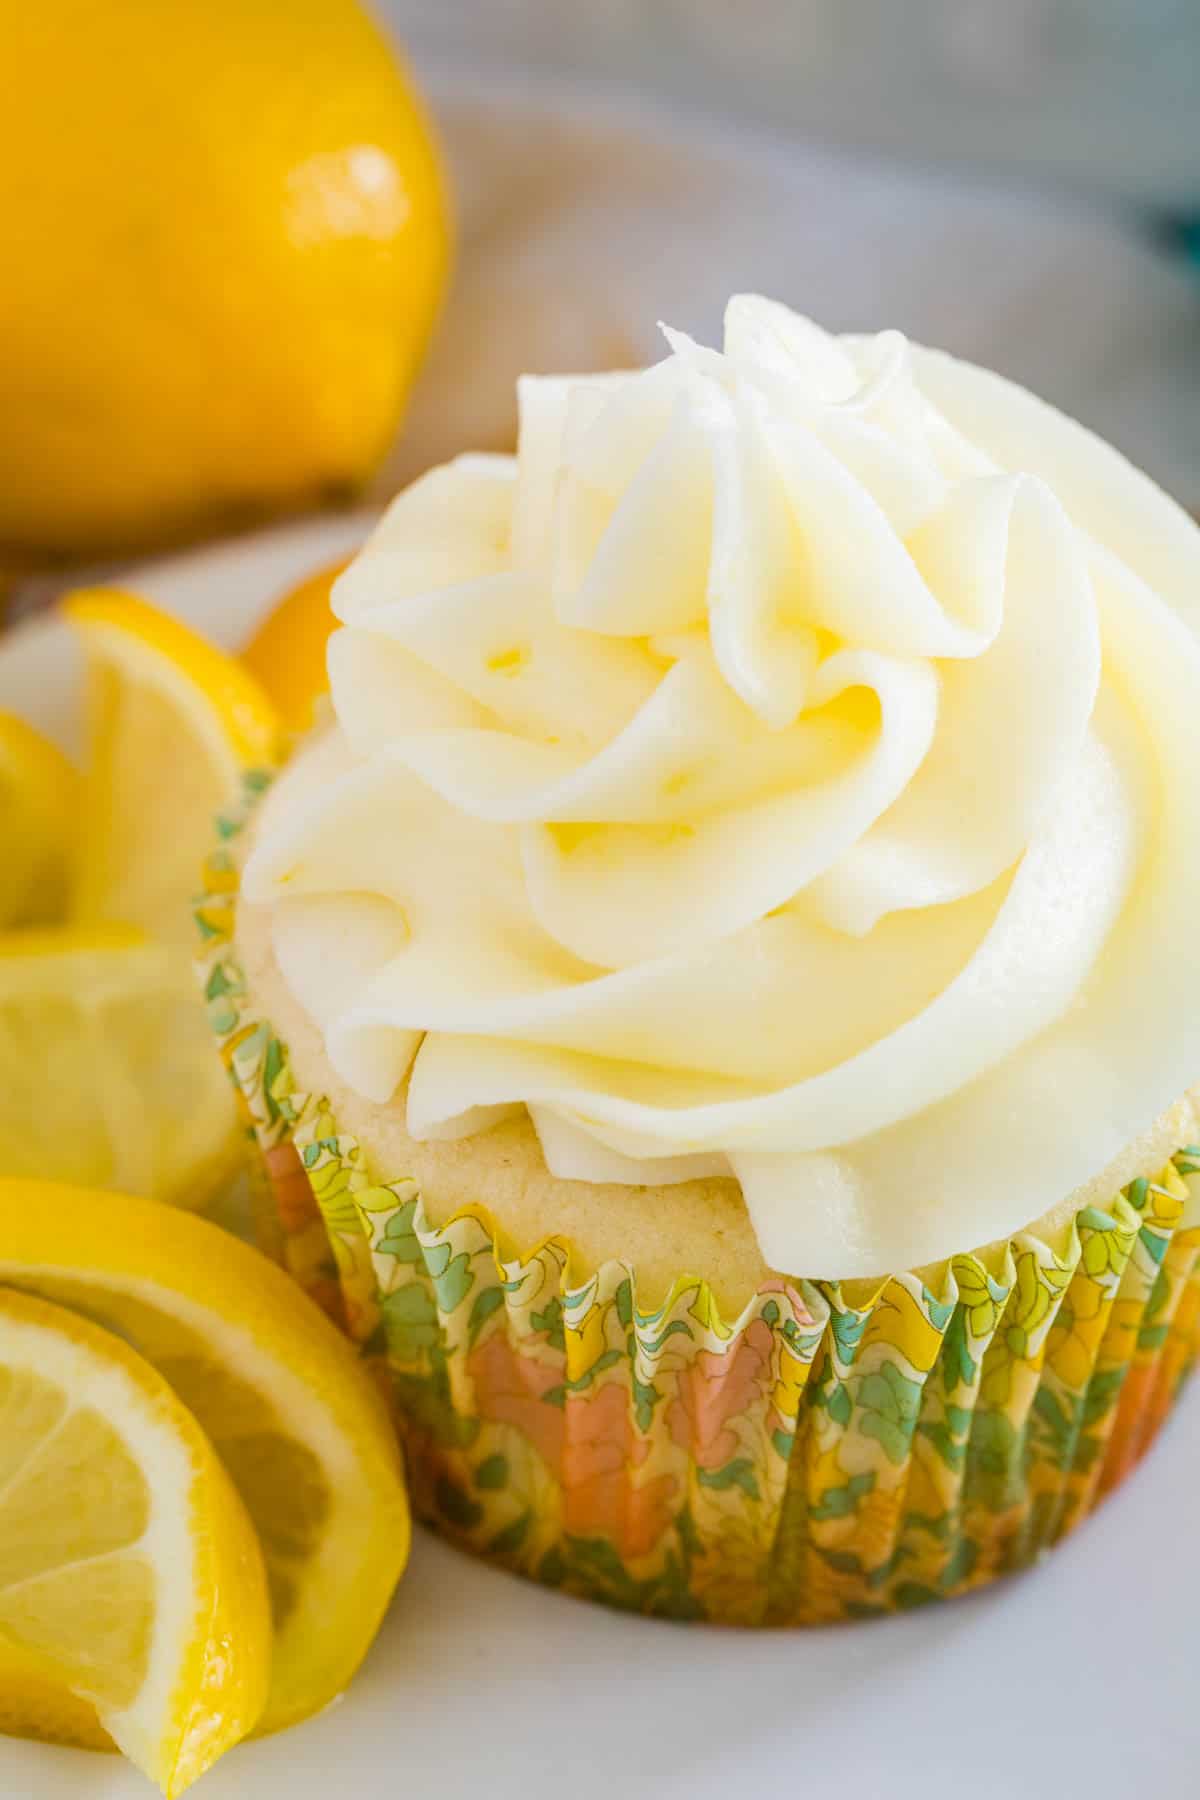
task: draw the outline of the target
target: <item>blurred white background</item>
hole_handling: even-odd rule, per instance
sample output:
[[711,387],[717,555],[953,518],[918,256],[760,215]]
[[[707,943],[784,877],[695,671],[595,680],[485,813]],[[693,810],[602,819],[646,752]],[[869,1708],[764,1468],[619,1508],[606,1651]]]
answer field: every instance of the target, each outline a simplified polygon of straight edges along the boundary
[[678,98],[728,116],[748,117],[850,144],[910,155],[973,159],[1155,201],[1200,204],[1200,7],[1195,0],[597,0],[384,0],[386,10],[417,51],[496,70],[534,70],[548,77],[579,76]]
[[430,87],[455,168],[462,244],[455,299],[383,488],[465,445],[506,445],[513,429],[512,382],[518,370],[619,366],[656,357],[658,317],[713,340],[728,292],[757,286],[838,329],[900,328],[1014,375],[1102,431],[1191,506],[1200,506],[1200,267],[1168,248],[1169,222],[1200,214],[1200,0],[595,0],[374,0]]

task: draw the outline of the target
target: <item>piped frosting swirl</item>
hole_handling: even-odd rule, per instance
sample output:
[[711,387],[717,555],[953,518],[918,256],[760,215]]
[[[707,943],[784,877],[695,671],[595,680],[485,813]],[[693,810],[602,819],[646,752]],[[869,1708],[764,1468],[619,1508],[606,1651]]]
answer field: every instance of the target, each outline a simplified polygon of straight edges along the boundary
[[730,302],[722,354],[669,331],[667,359],[640,374],[521,381],[518,456],[459,458],[402,493],[336,589],[329,675],[342,747],[338,775],[317,787],[286,777],[243,876],[246,899],[272,905],[275,956],[346,1084],[382,1105],[405,1088],[409,1132],[418,1137],[463,1135],[527,1106],[553,1173],[654,1187],[717,1172],[739,1180],[767,1260],[808,1276],[874,1274],[966,1249],[1019,1228],[1094,1175],[1200,1074],[1200,963],[1191,950],[1200,891],[1200,532],[1114,452],[1012,385],[889,333],[839,340],[775,303],[743,296]]

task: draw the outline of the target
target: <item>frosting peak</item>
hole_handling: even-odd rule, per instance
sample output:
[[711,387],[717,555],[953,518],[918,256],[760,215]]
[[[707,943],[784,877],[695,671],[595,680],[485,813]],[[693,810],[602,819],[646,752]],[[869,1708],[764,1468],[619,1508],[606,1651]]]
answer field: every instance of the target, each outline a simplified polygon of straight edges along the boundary
[[[720,1172],[740,1180],[766,1257],[778,1267],[819,1277],[877,1273],[967,1248],[1020,1227],[1090,1178],[1200,1073],[1200,984],[1189,948],[1200,887],[1200,780],[1195,779],[1200,647],[1169,603],[1200,592],[1200,538],[1167,499],[1094,438],[997,378],[910,345],[897,333],[841,340],[767,300],[740,296],[729,305],[723,354],[669,330],[667,359],[641,374],[521,381],[518,456],[461,458],[402,493],[337,588],[329,674],[344,751],[339,775],[313,792],[287,781],[244,876],[247,898],[275,905],[274,942],[282,973],[324,1031],[329,1057],[348,1084],[382,1104],[408,1075],[408,1128],[417,1136],[459,1135],[526,1105],[554,1173],[654,1185]],[[1144,533],[1155,544],[1148,581],[1125,559]]]

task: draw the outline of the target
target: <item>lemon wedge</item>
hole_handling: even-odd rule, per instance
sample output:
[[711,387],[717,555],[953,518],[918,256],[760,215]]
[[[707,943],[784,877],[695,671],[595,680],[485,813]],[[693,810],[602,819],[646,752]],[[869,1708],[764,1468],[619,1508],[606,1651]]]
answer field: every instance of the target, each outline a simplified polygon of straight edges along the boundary
[[82,843],[72,914],[78,922],[117,920],[140,927],[158,940],[192,952],[195,932],[189,905],[219,812],[238,797],[245,771],[271,765],[278,755],[280,727],[270,701],[246,668],[168,615],[120,590],[79,591],[64,603],[64,613],[82,641],[88,663],[88,753],[82,814]]
[[315,701],[328,690],[327,659],[328,640],[338,623],[331,609],[331,585],[349,564],[350,558],[343,558],[321,568],[286,592],[256,629],[241,653],[243,662],[270,697],[290,729],[300,733],[312,726]]
[[272,1652],[263,1559],[245,1508],[203,1431],[159,1374],[117,1337],[41,1298],[0,1290],[0,1642],[12,1684],[3,1706],[10,1726],[52,1736],[61,1730],[62,1718],[17,1717],[13,1695],[52,1694],[55,1682],[93,1712],[112,1739],[170,1797],[181,1794],[214,1760],[254,1726],[265,1698]]
[[243,1156],[243,1136],[230,1083],[212,1049],[211,1035],[188,959],[148,941],[128,926],[93,926],[0,933],[0,1163],[8,1175],[50,1178],[99,1187],[116,1187],[188,1207],[204,1207],[230,1182]]
[[0,711],[0,844],[3,848],[3,865],[0,871],[0,928],[42,922],[61,912],[67,897],[73,828],[78,809],[79,777],[63,753],[18,716]]
[[0,1734],[29,1738],[79,1748],[115,1750],[115,1743],[98,1721],[95,1705],[63,1685],[63,1675],[50,1656],[27,1647],[20,1647],[0,1634]]
[[115,1333],[164,1376],[210,1438],[257,1528],[267,1570],[275,1632],[270,1691],[258,1729],[272,1731],[316,1712],[345,1688],[371,1643],[407,1559],[411,1529],[399,1453],[385,1403],[349,1344],[282,1270],[235,1238],[200,1218],[127,1196],[95,1194],[53,1184],[0,1180],[0,1283],[72,1308]]

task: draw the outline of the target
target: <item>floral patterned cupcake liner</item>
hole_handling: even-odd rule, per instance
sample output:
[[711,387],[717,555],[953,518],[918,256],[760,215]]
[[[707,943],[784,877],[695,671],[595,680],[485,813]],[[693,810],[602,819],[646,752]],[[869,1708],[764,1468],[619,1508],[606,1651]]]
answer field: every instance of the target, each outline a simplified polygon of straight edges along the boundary
[[[871,1284],[769,1279],[736,1319],[724,1319],[705,1280],[682,1275],[663,1305],[643,1307],[632,1270],[616,1261],[580,1281],[567,1242],[550,1238],[526,1257],[511,1256],[482,1206],[433,1227],[411,1179],[373,1180],[357,1141],[340,1131],[323,1098],[297,1090],[285,1049],[247,993],[232,942],[237,875],[228,845],[242,818],[227,821],[197,915],[207,946],[202,968],[212,1022],[259,1142],[259,1239],[356,1340],[388,1385],[406,1444],[416,1513],[470,1551],[556,1588],[646,1613],[746,1625],[802,1625],[882,1614],[966,1591],[1028,1564],[1079,1523],[1140,1459],[1167,1413],[1200,1344],[1200,1228],[1179,1229],[1200,1149],[1182,1146],[1156,1180],[1135,1180],[1104,1209],[1084,1207],[1057,1250],[1028,1232],[1015,1236],[991,1270],[973,1253],[950,1258],[933,1286],[911,1272]],[[248,780],[250,805],[268,778]]]

